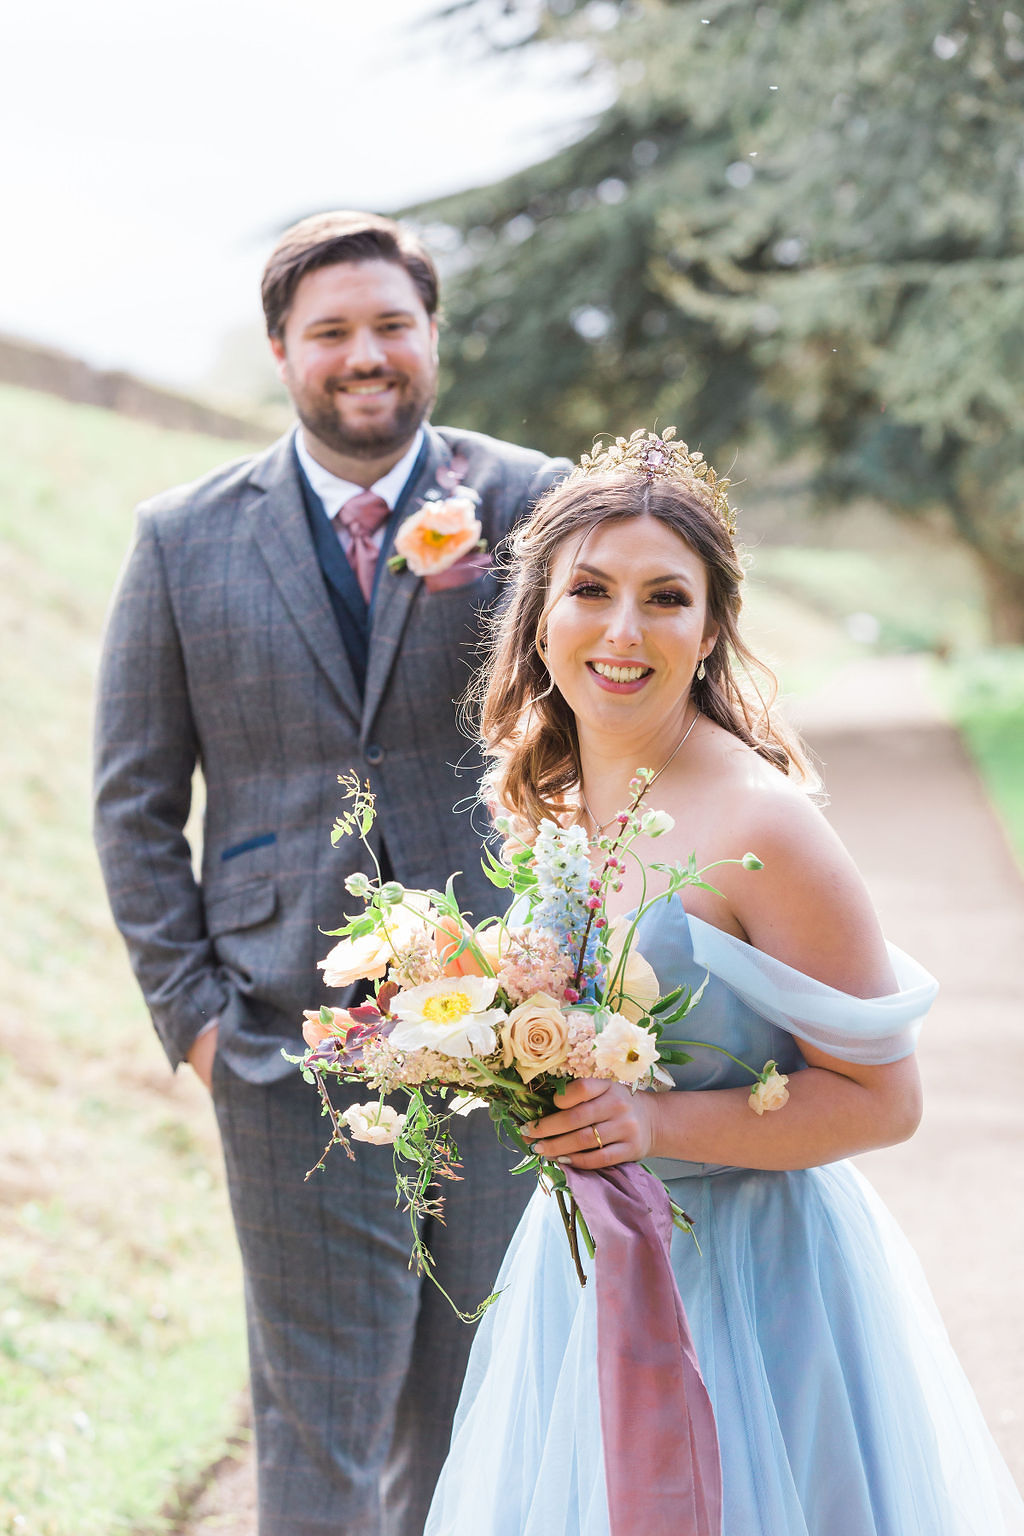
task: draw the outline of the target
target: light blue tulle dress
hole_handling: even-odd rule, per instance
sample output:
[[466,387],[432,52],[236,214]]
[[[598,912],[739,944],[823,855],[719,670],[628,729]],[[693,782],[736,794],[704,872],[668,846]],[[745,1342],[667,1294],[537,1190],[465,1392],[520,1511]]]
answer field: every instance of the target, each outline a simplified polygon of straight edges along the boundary
[[[650,1165],[693,1219],[701,1251],[686,1234],[675,1233],[672,1262],[717,1420],[724,1491],[722,1536],[1022,1536],[1024,1506],[979,1412],[908,1243],[864,1178],[846,1161],[798,1172],[767,1172],[658,1160]],[[537,1192],[516,1231],[496,1285],[502,1294],[484,1317],[474,1343],[449,1453],[432,1505],[424,1536],[606,1536],[609,1531],[597,1375],[595,1285],[579,1288],[554,1202]],[[686,1022],[687,1033],[723,1047],[758,1069],[771,1057],[789,1074],[803,1068],[799,1037],[846,1061],[880,1064],[908,1055],[936,987],[930,976],[900,950],[890,950],[901,992],[868,1002],[839,994],[685,913],[678,901],[660,903],[644,918],[639,941],[664,990],[712,977],[701,1002]],[[724,1056],[698,1049],[691,1064],[673,1071],[680,1089],[748,1085],[752,1079]],[[636,1328],[658,1329],[659,1318],[636,1316]]]

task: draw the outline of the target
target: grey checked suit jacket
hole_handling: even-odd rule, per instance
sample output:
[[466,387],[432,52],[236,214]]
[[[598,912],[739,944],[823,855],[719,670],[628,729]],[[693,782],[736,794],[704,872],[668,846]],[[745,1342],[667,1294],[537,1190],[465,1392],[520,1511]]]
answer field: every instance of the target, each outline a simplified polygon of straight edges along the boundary
[[[416,576],[381,569],[370,619],[369,661],[364,698],[359,697],[310,536],[289,434],[263,455],[233,464],[196,484],[168,492],[139,508],[136,538],[112,606],[100,676],[96,747],[96,837],[111,904],[167,1056],[176,1066],[208,1020],[220,1020],[219,1054],[231,1069],[253,1083],[270,1083],[291,1070],[279,1050],[298,1048],[302,1009],[347,999],[322,989],[316,964],[333,942],[320,934],[358,906],[344,891],[344,878],[366,860],[355,838],[330,847],[331,822],[342,805],[338,775],[355,768],[378,794],[378,824],[398,878],[414,886],[439,885],[455,869],[462,903],[479,917],[497,907],[496,894],[480,874],[481,813],[454,812],[476,788],[477,758],[458,728],[454,704],[469,682],[481,607],[494,601],[498,582],[491,571],[454,589],[432,592]],[[469,432],[428,428],[426,453],[405,509],[412,512],[456,451],[468,464],[460,479],[479,493],[484,536],[491,551],[548,486],[568,464]],[[197,763],[206,785],[201,873],[195,878],[184,830]]]

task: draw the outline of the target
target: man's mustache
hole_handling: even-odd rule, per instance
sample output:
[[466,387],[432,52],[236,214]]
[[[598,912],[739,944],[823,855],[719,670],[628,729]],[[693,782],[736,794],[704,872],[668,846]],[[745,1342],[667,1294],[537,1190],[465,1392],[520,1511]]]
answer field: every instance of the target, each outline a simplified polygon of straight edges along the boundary
[[372,371],[345,376],[330,376],[326,381],[326,388],[334,390],[340,389],[349,385],[371,383],[377,381],[400,383],[405,380],[405,376],[392,370],[376,369]]

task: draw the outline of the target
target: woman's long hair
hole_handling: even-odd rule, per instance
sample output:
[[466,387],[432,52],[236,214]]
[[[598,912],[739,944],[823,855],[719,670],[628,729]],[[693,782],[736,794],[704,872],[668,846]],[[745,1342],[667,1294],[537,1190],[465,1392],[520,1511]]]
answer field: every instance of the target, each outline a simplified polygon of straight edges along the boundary
[[718,639],[705,660],[705,678],[694,677],[690,694],[699,710],[786,774],[795,774],[812,789],[818,782],[800,742],[771,716],[777,689],[775,677],[748,649],[738,632],[743,570],[739,553],[723,524],[682,482],[665,477],[651,481],[633,472],[614,471],[571,478],[548,491],[512,538],[506,598],[491,622],[484,660],[469,695],[471,707],[475,705],[480,739],[491,764],[483,783],[483,796],[535,830],[543,819],[575,812],[581,767],[575,717],[548,674],[539,647],[548,613],[561,594],[550,585],[555,556],[567,540],[580,547],[594,527],[649,516],[664,524],[697,554],[707,573],[709,623],[718,626]]

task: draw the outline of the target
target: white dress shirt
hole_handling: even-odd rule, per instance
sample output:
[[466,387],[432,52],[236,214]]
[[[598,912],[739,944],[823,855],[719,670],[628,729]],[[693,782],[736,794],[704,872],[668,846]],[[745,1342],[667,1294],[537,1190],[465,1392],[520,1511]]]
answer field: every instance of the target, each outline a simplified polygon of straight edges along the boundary
[[[337,476],[316,461],[307,448],[301,427],[296,432],[295,445],[300,464],[312,488],[321,501],[328,518],[333,522],[339,510],[349,500],[367,489],[382,498],[393,511],[412,471],[423,441],[424,433],[421,427],[404,455],[386,474],[368,488],[350,482]],[[338,522],[335,526],[341,546],[348,556],[351,545],[351,535]],[[386,533],[386,522],[372,536],[379,551]]]

